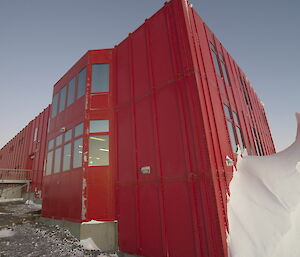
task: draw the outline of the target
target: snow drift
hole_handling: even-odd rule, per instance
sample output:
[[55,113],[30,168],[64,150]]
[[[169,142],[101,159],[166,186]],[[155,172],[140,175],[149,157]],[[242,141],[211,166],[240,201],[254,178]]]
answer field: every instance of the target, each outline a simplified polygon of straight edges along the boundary
[[228,237],[229,257],[300,257],[300,246],[299,242],[300,234],[300,113],[296,114],[298,126],[296,138],[295,142],[285,150],[276,154],[269,156],[248,156],[244,158],[238,157],[237,170],[230,185],[230,198],[228,204],[229,234]]

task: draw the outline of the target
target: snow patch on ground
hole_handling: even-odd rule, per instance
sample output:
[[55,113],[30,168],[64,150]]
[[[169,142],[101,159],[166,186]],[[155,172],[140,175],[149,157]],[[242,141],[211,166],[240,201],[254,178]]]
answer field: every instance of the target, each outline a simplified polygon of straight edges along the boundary
[[300,117],[298,113],[297,117],[298,123],[298,128],[296,141],[288,148],[280,153],[269,156],[258,157],[256,156],[248,156],[244,158],[238,158],[237,169],[234,173],[234,177],[230,184],[230,196],[228,204],[229,236],[228,234],[229,257],[280,257],[284,256],[293,257],[300,257],[300,246],[299,242],[300,234],[300,133]]
[[101,251],[97,246],[92,239],[93,238],[88,238],[86,239],[80,240],[80,245],[83,246],[84,249],[89,250],[99,250]]
[[25,199],[21,198],[14,198],[10,199],[0,198],[0,203],[6,203],[13,202],[22,201]]
[[4,238],[11,237],[15,235],[15,232],[9,229],[4,229],[0,230],[0,238]]
[[31,209],[40,210],[42,209],[42,205],[41,204],[37,204],[35,203],[31,200],[27,200],[25,203],[25,204],[30,206]]

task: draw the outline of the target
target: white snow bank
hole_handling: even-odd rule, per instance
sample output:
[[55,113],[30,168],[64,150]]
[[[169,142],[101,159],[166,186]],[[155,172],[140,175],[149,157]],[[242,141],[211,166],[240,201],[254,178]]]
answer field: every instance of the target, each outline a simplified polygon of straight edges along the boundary
[[31,200],[27,200],[25,203],[25,204],[30,206],[32,208],[38,210],[42,209],[42,205],[41,204],[37,204],[35,203]]
[[269,156],[259,157],[250,156],[238,159],[237,169],[234,173],[233,179],[230,184],[230,199],[228,205],[229,235],[228,237],[229,257],[300,257],[300,246],[299,242],[300,234],[300,129],[300,114],[297,114],[298,127],[296,141],[288,148],[280,153]]
[[1,230],[0,231],[0,238],[2,238],[11,237],[15,235],[15,232],[11,230],[7,229],[3,229]]
[[21,198],[12,198],[10,199],[0,198],[0,203],[14,202],[18,201],[22,201],[25,199]]
[[87,239],[80,240],[80,245],[82,245],[84,249],[89,250],[100,250],[91,238],[87,238]]

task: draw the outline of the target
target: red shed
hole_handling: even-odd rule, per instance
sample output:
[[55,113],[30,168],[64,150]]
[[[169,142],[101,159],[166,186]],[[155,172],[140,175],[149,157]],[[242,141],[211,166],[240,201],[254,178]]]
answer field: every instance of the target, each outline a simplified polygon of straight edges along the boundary
[[141,256],[154,257],[172,256],[207,257],[222,257],[227,255],[226,231],[228,230],[226,205],[229,183],[232,177],[232,168],[226,165],[226,155],[234,161],[237,145],[251,154],[271,154],[275,151],[263,106],[242,71],[226,50],[186,0],[174,0],[169,2],[115,48],[113,54],[114,74],[114,84],[116,115],[117,211],[119,230],[119,247],[122,252]]

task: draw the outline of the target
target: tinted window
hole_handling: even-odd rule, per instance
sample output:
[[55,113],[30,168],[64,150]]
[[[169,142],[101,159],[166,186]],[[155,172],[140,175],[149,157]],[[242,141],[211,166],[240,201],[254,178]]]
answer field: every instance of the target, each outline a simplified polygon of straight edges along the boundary
[[71,129],[67,131],[66,130],[64,138],[64,142],[66,142],[70,140],[71,140],[72,136],[72,129]]
[[65,107],[66,99],[66,86],[62,88],[60,92],[60,96],[59,107],[59,112],[63,111]]
[[79,136],[83,134],[83,123],[81,123],[75,127],[75,136],[74,134],[75,137]]
[[75,89],[75,77],[69,82],[68,89],[67,105],[67,106],[71,105],[74,101]]
[[244,148],[244,145],[242,137],[241,131],[239,127],[236,127],[236,131],[239,143],[241,149]]
[[82,155],[83,149],[82,138],[80,138],[74,141],[73,158],[73,168],[83,167],[82,166]]
[[220,77],[221,75],[221,74],[219,62],[216,49],[212,42],[210,42],[211,50],[212,55],[215,68],[216,72]]
[[52,151],[47,154],[46,166],[45,175],[50,175],[51,173],[52,167],[53,153]]
[[57,113],[58,101],[58,94],[56,94],[53,98],[51,110],[51,118],[55,117]]
[[100,166],[109,165],[109,136],[107,135],[99,135],[95,136],[90,136],[89,141],[89,166]]
[[221,62],[222,69],[223,73],[223,76],[225,80],[225,83],[228,85],[230,85],[228,74],[227,68],[224,62],[222,60]]
[[58,173],[60,171],[61,157],[61,148],[59,148],[55,150],[55,154],[54,167],[54,173]]
[[63,171],[69,170],[70,169],[71,153],[71,143],[67,143],[69,144],[64,145],[63,158]]
[[77,94],[77,98],[79,98],[85,94],[85,90],[86,78],[86,68],[85,68],[81,71],[80,72],[78,76],[78,83]]
[[227,121],[228,130],[230,138],[232,149],[233,152],[236,152],[236,146],[237,144],[235,139],[234,130],[232,123],[229,121]]
[[91,120],[90,123],[90,133],[105,132],[109,132],[109,121],[107,120]]
[[91,92],[108,92],[109,88],[109,64],[95,64],[93,65],[92,66],[92,83]]

